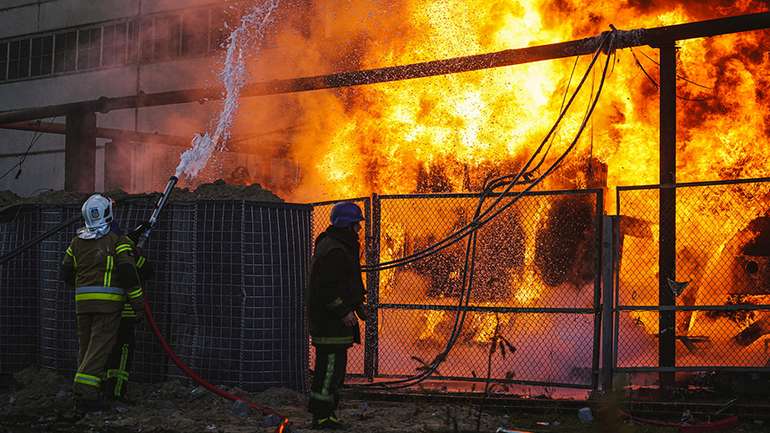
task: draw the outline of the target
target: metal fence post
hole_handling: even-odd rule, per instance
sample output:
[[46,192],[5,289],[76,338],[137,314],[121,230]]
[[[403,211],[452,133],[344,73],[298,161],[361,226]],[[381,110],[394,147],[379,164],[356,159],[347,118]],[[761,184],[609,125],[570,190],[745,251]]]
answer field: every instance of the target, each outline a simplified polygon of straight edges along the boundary
[[595,206],[595,226],[594,231],[595,265],[594,270],[595,274],[594,283],[593,315],[594,325],[593,343],[592,364],[591,387],[594,390],[598,389],[600,382],[600,358],[602,351],[601,339],[603,334],[602,323],[603,325],[602,308],[601,310],[602,300],[601,294],[602,286],[602,268],[605,261],[602,253],[603,249],[604,205],[604,197],[603,190],[599,189],[595,194],[596,205]]
[[[379,271],[369,271],[367,274],[368,318],[365,325],[364,375],[371,381],[378,375],[379,367],[379,358],[378,354],[379,346],[378,324],[379,304]],[[380,260],[380,199],[377,194],[373,194],[371,200],[365,203],[367,220],[366,231],[366,261],[368,267],[376,266]]]
[[[668,280],[676,280],[676,98],[676,49],[674,41],[666,41],[660,45],[660,154],[659,227],[659,307],[670,307],[676,304]],[[674,368],[676,364],[676,338],[675,311],[661,311],[659,313],[659,368]],[[672,388],[675,384],[675,376],[673,372],[660,372],[660,386],[664,391]]]
[[602,285],[602,323],[601,344],[602,362],[600,382],[601,389],[608,392],[612,386],[614,352],[613,339],[613,306],[615,289],[614,278],[615,256],[614,252],[615,240],[615,224],[618,219],[613,216],[604,216],[602,228],[602,246],[601,250],[602,258],[602,267],[601,271]]

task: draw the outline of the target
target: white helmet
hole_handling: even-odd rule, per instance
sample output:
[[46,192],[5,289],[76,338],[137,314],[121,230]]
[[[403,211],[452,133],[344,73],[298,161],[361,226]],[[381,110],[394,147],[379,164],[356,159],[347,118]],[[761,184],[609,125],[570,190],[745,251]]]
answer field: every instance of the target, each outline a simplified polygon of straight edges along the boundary
[[86,226],[78,230],[78,236],[82,239],[97,239],[109,233],[112,220],[113,220],[112,207],[112,200],[99,194],[92,194],[86,201],[82,207],[82,215]]

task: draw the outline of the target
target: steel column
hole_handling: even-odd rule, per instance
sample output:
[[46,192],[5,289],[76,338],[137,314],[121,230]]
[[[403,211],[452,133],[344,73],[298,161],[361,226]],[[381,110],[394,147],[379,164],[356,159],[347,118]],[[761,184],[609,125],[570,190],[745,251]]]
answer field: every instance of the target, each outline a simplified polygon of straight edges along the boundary
[[65,191],[88,193],[93,192],[95,188],[96,121],[96,114],[92,112],[76,112],[67,113],[65,129]]
[[[674,40],[659,44],[660,54],[660,167],[659,214],[659,307],[675,306],[675,299],[668,282],[676,280],[676,191],[675,187],[676,177],[676,49]],[[674,311],[660,311],[659,320],[659,368],[675,367],[676,363],[676,331]],[[674,372],[660,372],[660,385],[663,390],[672,388],[675,383]]]

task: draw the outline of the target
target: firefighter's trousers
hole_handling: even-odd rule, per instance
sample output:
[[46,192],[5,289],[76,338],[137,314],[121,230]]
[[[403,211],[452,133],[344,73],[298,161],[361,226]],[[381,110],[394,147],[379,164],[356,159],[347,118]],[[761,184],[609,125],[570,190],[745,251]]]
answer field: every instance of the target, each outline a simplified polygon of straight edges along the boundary
[[346,370],[348,345],[322,345],[315,345],[316,352],[315,357],[315,368],[312,381],[309,403],[309,410],[315,419],[322,419],[331,416],[336,409],[339,401],[339,391],[344,381]]
[[77,398],[91,400],[99,399],[101,387],[105,374],[105,365],[116,341],[121,318],[121,312],[117,311],[113,313],[85,313],[77,315],[77,327],[79,343],[78,369],[75,376],[73,390]]
[[123,317],[120,323],[117,340],[115,345],[108,359],[106,367],[106,380],[104,388],[105,395],[114,399],[121,399],[125,397],[129,380],[129,371],[130,373],[135,347],[135,327],[136,319],[133,318]]

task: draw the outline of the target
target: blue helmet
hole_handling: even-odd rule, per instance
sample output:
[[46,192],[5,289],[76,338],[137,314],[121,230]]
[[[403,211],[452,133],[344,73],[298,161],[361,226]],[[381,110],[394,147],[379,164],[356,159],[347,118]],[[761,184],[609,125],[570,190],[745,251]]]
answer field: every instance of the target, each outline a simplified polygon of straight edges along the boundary
[[330,219],[333,226],[341,228],[346,228],[352,226],[353,224],[364,220],[363,213],[359,206],[351,202],[341,202],[334,205],[332,209]]

